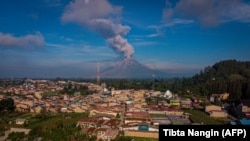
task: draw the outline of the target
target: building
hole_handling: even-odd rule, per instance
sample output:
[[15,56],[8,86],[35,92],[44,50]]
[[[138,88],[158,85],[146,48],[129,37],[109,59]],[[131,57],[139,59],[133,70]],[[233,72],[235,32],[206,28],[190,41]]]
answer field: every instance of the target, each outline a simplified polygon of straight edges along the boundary
[[18,118],[15,120],[15,124],[18,125],[23,125],[28,123],[28,120],[23,118]]
[[219,106],[213,105],[209,105],[205,107],[205,112],[216,111],[221,111],[223,109]]
[[125,124],[132,124],[132,123],[136,125],[138,125],[138,123],[144,122],[151,123],[152,121],[151,117],[149,113],[150,112],[145,111],[142,111],[138,112],[127,112],[125,116]]
[[228,117],[228,113],[227,113],[224,111],[210,111],[209,113],[210,117],[219,118],[227,118]]
[[192,108],[192,102],[190,98],[186,98],[188,99],[183,99],[180,101],[182,109],[183,108]]
[[232,125],[250,125],[250,120],[246,119],[240,119],[242,120],[236,120],[229,123]]
[[180,105],[180,100],[176,99],[171,99],[170,102],[170,106],[175,106],[180,107],[181,103]]

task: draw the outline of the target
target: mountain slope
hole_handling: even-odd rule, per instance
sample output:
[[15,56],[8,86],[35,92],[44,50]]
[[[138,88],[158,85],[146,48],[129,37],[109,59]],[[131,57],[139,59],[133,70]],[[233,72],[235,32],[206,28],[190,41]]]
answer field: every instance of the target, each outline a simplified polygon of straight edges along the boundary
[[153,70],[141,64],[134,59],[132,58],[129,59],[125,59],[119,62],[114,66],[113,67],[106,70],[102,72],[101,73],[101,77],[104,78],[152,78],[153,75],[156,75],[161,77],[165,77],[168,75],[164,73],[156,70]]

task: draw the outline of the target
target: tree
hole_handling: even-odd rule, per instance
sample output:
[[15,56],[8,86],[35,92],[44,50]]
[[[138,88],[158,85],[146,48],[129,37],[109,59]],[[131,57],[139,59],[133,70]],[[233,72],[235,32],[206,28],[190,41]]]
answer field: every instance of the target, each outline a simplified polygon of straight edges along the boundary
[[231,81],[233,82],[229,82],[229,86],[228,89],[229,87],[228,91],[230,94],[230,98],[229,96],[230,100],[239,100],[241,98],[242,94],[242,90],[240,81]]
[[22,141],[23,140],[25,136],[24,132],[13,132],[9,134],[8,139],[10,139],[12,141]]
[[248,81],[247,84],[245,94],[247,99],[248,98],[249,100],[250,96],[250,81]]
[[118,113],[117,112],[116,118],[119,119],[120,118],[120,114]]
[[90,141],[96,141],[97,140],[97,136],[91,136],[89,140]]
[[3,112],[3,111],[12,112],[15,110],[14,100],[11,98],[6,98],[8,99],[4,99],[0,101],[0,111]]

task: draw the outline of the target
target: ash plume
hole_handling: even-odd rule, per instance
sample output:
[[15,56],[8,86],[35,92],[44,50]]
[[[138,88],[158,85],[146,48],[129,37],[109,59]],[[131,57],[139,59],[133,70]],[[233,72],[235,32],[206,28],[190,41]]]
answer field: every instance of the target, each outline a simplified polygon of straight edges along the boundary
[[134,50],[132,46],[125,38],[125,37],[130,30],[130,26],[122,25],[119,20],[121,12],[121,7],[113,6],[106,0],[74,0],[67,5],[61,18],[64,23],[67,23],[72,22],[88,28],[93,30],[99,33],[101,37],[103,37],[107,42],[110,48],[120,55],[125,58],[132,58],[134,53]]

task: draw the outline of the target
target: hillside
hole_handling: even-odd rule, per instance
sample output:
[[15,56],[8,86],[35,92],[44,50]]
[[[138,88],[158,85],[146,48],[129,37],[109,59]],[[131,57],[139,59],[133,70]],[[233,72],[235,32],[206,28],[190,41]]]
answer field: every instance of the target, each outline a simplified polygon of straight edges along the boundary
[[194,92],[203,95],[209,95],[213,93],[222,93],[226,92],[230,93],[230,99],[232,100],[241,99],[239,98],[249,99],[250,97],[250,61],[244,61],[246,62],[234,60],[225,60],[216,63],[212,66],[207,66],[209,67],[204,68],[204,70],[190,78],[185,78],[183,81],[183,86],[187,88],[189,88]]

